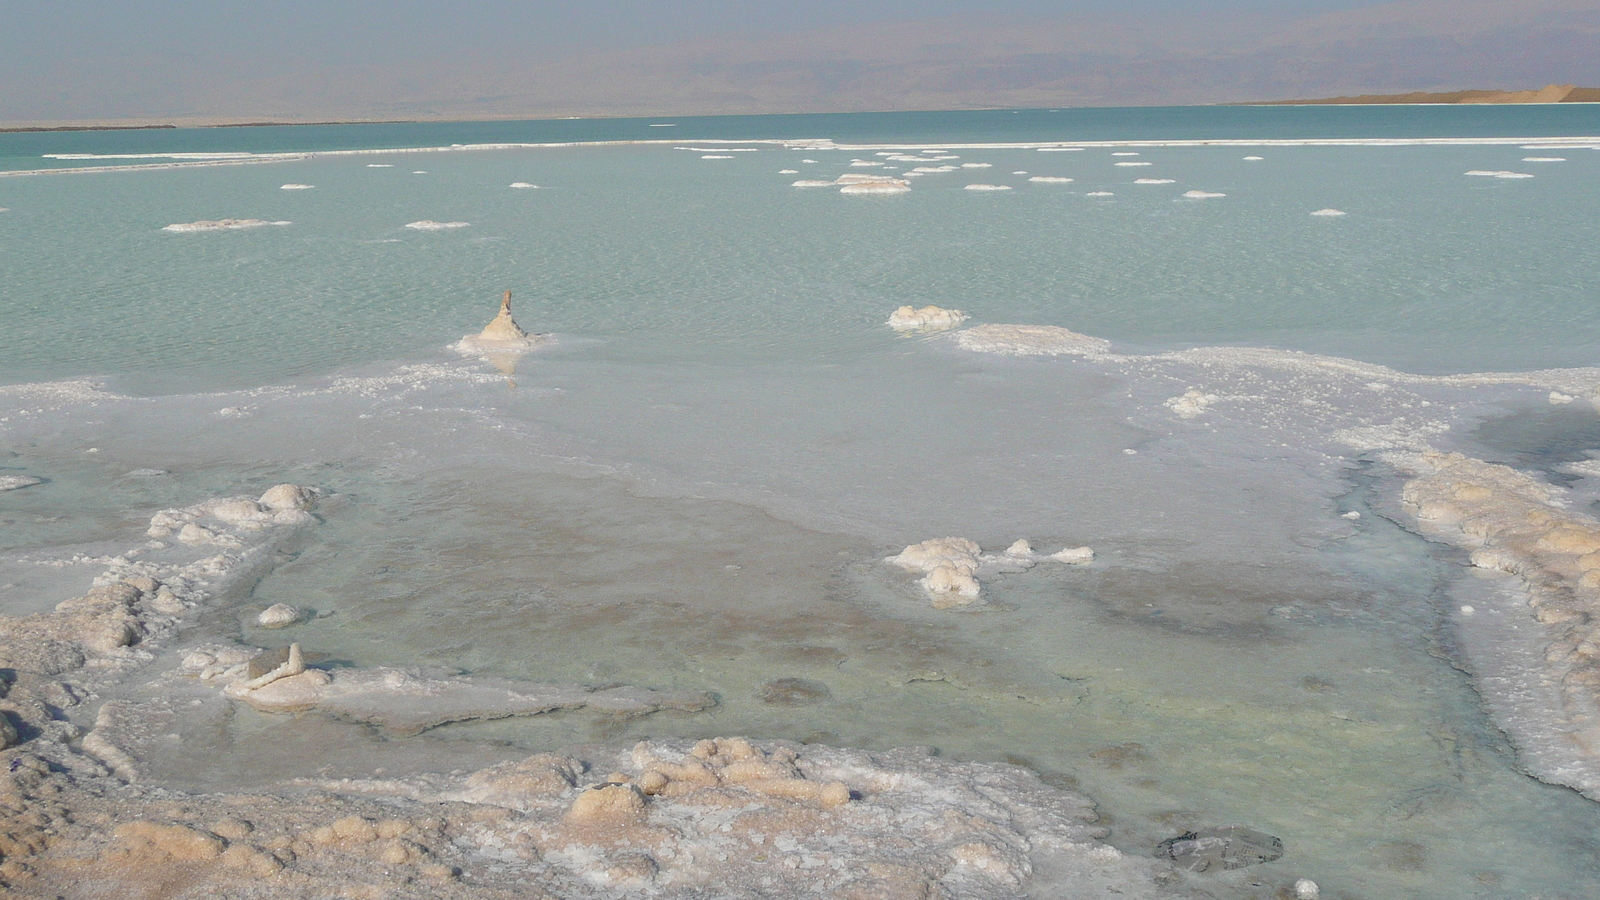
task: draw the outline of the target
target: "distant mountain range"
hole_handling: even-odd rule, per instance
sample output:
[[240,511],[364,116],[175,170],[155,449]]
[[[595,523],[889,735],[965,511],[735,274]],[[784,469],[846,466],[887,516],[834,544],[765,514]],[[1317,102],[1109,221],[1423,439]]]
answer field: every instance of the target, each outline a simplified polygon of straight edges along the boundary
[[621,50],[562,53],[517,51],[362,62],[328,58],[238,60],[199,49],[190,57],[145,60],[131,47],[126,59],[61,58],[47,71],[13,69],[0,57],[0,123],[14,126],[98,122],[421,120],[1097,106],[1176,105],[1272,101],[1293,97],[1333,97],[1326,102],[1458,102],[1385,99],[1406,90],[1482,103],[1489,93],[1460,90],[1474,85],[1589,84],[1600,69],[1600,0],[1398,0],[1326,13],[1197,10],[1087,13],[1048,18],[953,17],[888,21],[863,26],[761,35],[720,35]]
[[1414,92],[1399,94],[1371,94],[1313,99],[1258,101],[1247,105],[1302,105],[1325,104],[1354,105],[1383,104],[1509,104],[1532,103],[1600,103],[1600,88],[1582,88],[1572,85],[1552,85],[1536,90],[1502,91],[1492,90],[1468,90],[1438,93]]

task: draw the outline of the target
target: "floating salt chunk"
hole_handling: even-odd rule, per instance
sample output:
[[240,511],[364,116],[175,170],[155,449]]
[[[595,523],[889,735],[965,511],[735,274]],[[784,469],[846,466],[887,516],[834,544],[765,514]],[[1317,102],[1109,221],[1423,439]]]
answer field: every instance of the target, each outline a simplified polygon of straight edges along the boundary
[[1296,900],[1319,900],[1320,894],[1319,886],[1313,880],[1301,878],[1297,880],[1294,885],[1294,889]]
[[32,476],[9,475],[0,477],[0,492],[20,489],[43,483],[42,479]]
[[1033,176],[1029,178],[1030,182],[1050,184],[1059,184],[1072,183],[1075,179],[1068,177],[1046,176]]
[[1041,147],[1035,149],[1039,152],[1079,152],[1085,148],[1079,147]]
[[940,331],[955,328],[970,317],[962,310],[946,309],[931,305],[919,309],[906,305],[898,308],[889,318],[886,324],[898,331]]
[[1154,164],[1152,163],[1144,161],[1125,161],[1114,163],[1114,166],[1121,167],[1131,167],[1150,166]]
[[1492,177],[1504,179],[1523,179],[1536,177],[1530,174],[1503,170],[1472,170],[1464,173],[1465,175],[1483,177]]
[[780,170],[778,174],[785,175],[798,174],[798,170],[790,169],[783,169],[785,170]]
[[1107,197],[1114,196],[1114,192],[1104,191],[1096,191],[1092,192],[1087,192],[1084,196],[1095,197]]
[[988,168],[993,166],[989,163],[974,162],[970,162],[966,163],[962,163],[960,168]]
[[188,223],[177,223],[166,226],[161,230],[172,232],[185,233],[249,229],[272,225],[283,226],[291,224],[287,221],[269,221],[257,219],[202,220]]
[[1559,405],[1571,403],[1576,399],[1574,396],[1556,391],[1551,391],[1548,396],[1549,403],[1553,405]]
[[891,195],[907,193],[911,190],[909,183],[897,180],[895,181],[883,181],[848,183],[843,185],[840,189],[840,193],[852,195]]
[[1227,194],[1216,192],[1211,192],[1199,190],[1191,190],[1184,193],[1182,197],[1189,199],[1204,199],[1225,197]]
[[538,185],[531,183],[518,181],[511,184],[510,187],[516,189],[538,189]]
[[1008,191],[1013,189],[1008,185],[980,184],[969,184],[965,186],[964,190],[975,191]]
[[815,164],[819,161],[812,159],[803,159],[800,161],[804,164]]
[[1568,159],[1557,157],[1525,157],[1520,160],[1524,162],[1547,163],[1565,162]]
[[314,188],[315,185],[294,183],[280,185],[280,190],[309,190]]
[[1206,393],[1196,390],[1191,390],[1180,396],[1166,400],[1165,405],[1183,419],[1192,419],[1202,414],[1214,403],[1220,399],[1217,395]]
[[1460,605],[1459,610],[1462,615],[1469,616],[1475,614],[1475,608],[1471,605]]
[[1258,156],[1247,156],[1242,159],[1248,161],[1263,161],[1265,158]]
[[1126,151],[1119,152],[1113,152],[1111,155],[1115,157],[1127,157],[1140,156],[1140,152]]
[[1094,551],[1089,547],[1080,547],[1076,548],[1067,548],[1045,557],[1046,559],[1071,565],[1082,565],[1093,561],[1095,557]]
[[298,608],[284,603],[277,603],[262,611],[257,617],[257,624],[268,629],[282,629],[296,624],[302,620],[303,614]]
[[1142,185],[1162,185],[1176,183],[1173,179],[1141,178],[1136,180],[1132,183]]
[[386,168],[393,167],[393,164],[367,164],[367,168]]
[[1358,511],[1352,510],[1341,514],[1341,517],[1350,520],[1357,520],[1361,518],[1361,513]]
[[702,156],[699,158],[706,160],[720,160],[733,159],[734,157],[729,155],[707,154]]
[[1341,217],[1347,214],[1343,211],[1331,208],[1324,208],[1312,212],[1309,215],[1321,217]]
[[835,186],[835,182],[822,180],[798,180],[792,183],[792,186],[801,188],[818,187],[830,187]]
[[409,223],[403,226],[410,229],[422,231],[441,231],[469,227],[470,223],[466,222],[439,222],[431,220],[423,220]]

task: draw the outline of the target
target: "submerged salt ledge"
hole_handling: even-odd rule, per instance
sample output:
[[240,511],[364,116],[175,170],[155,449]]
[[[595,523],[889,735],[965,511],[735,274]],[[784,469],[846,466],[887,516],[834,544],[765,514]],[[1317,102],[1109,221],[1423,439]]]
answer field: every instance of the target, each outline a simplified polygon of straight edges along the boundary
[[925,574],[919,581],[936,609],[945,609],[977,603],[981,594],[980,577],[987,578],[1000,574],[1023,572],[1034,567],[1041,559],[1075,565],[1091,562],[1095,556],[1089,547],[1070,548],[1045,556],[1035,553],[1027,540],[1019,540],[998,554],[983,554],[978,544],[964,538],[946,537],[908,546],[898,555],[886,558],[886,562],[910,572]]
[[1098,355],[1106,353],[1110,347],[1110,341],[1085,335],[1057,326],[986,324],[956,333],[952,339],[964,350],[1012,355]]

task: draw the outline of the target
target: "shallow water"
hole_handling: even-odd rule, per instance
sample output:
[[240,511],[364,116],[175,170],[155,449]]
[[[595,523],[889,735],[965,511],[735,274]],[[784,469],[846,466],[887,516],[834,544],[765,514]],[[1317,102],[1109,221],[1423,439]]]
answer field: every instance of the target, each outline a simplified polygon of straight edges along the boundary
[[[321,666],[426,665],[501,677],[713,691],[713,710],[618,720],[583,711],[444,727],[407,739],[320,719],[239,712],[186,725],[185,740],[148,759],[155,780],[190,789],[258,785],[300,775],[464,769],[520,751],[653,737],[740,734],[874,748],[926,744],[953,758],[1019,761],[1097,798],[1116,845],[1136,854],[1195,827],[1241,824],[1284,839],[1284,858],[1247,871],[1273,886],[1310,876],[1333,898],[1582,897],[1600,890],[1592,839],[1600,806],[1524,775],[1451,655],[1446,611],[1461,561],[1393,524],[1393,477],[1339,438],[1342,429],[1434,422],[1440,445],[1503,449],[1505,462],[1545,470],[1582,457],[1597,416],[1584,402],[1550,408],[1541,389],[1141,355],[1224,344],[1319,352],[1426,374],[1589,365],[1600,337],[1591,310],[1600,151],[1578,148],[1524,181],[1464,177],[1466,170],[1529,167],[1519,146],[1269,148],[1141,147],[1148,168],[1116,169],[1109,147],[1046,155],[1031,149],[952,149],[994,168],[916,178],[909,196],[859,198],[789,187],[796,177],[834,177],[875,150],[768,149],[713,161],[666,145],[532,150],[343,158],[244,166],[0,179],[0,297],[9,327],[0,337],[0,473],[44,476],[46,483],[0,495],[0,612],[44,610],[99,570],[71,559],[136,546],[154,510],[294,480],[333,491],[314,537],[290,549],[244,600],[215,605],[153,664],[170,667],[188,645],[226,636],[264,647],[299,641]],[[949,534],[998,550],[1023,537],[1044,552],[1093,545],[1091,566],[1049,564],[986,581],[983,605],[935,611],[911,576],[881,561],[912,543]],[[961,351],[941,335],[896,336],[881,321],[903,303],[965,308],[980,322],[1051,323],[1112,340],[1122,358],[1015,358]],[[522,325],[558,338],[507,373],[443,349],[484,322],[507,287]],[[1032,140],[1038,115],[1010,132],[987,113],[955,118],[947,139]],[[227,216],[292,221],[289,226],[175,235],[162,226]],[[253,614],[282,601],[319,614],[286,632],[255,627]],[[1247,136],[1293,137],[1304,119],[1266,117]],[[1193,389],[1215,395],[1192,420],[1167,401]],[[119,394],[26,385],[90,376]],[[1509,111],[1483,134],[1515,134],[1535,121]],[[1225,131],[1242,112],[1171,128]],[[406,230],[420,219],[472,223],[450,232]],[[1005,194],[962,191],[976,180],[1015,183]],[[1070,185],[1031,183],[1011,171],[1074,177]],[[818,123],[774,119],[762,136]],[[1377,112],[1366,135],[1396,136]]]

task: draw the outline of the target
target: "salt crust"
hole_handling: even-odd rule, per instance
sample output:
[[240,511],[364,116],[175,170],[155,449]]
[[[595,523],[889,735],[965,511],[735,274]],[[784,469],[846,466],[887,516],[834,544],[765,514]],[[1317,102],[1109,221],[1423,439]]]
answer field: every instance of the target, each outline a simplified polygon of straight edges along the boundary
[[300,190],[307,190],[314,189],[314,185],[294,183],[280,185],[280,189],[293,191]]
[[1506,179],[1523,179],[1536,177],[1530,174],[1511,171],[1499,170],[1494,171],[1486,170],[1472,170],[1464,173],[1469,176],[1492,177]]
[[886,562],[910,572],[925,574],[918,582],[926,592],[934,608],[941,609],[971,605],[979,601],[981,594],[980,579],[1000,574],[1025,572],[1043,559],[1074,565],[1091,562],[1095,556],[1089,547],[1069,548],[1044,557],[1035,553],[1027,540],[1019,540],[998,554],[983,554],[978,544],[963,538],[948,537],[929,540],[908,546],[898,555],[886,558]]
[[538,189],[538,185],[526,182],[514,182],[509,186],[514,189]]
[[1068,177],[1046,176],[1033,176],[1029,178],[1029,182],[1052,184],[1058,184],[1071,183],[1075,179]]
[[1086,798],[1046,786],[1026,770],[1003,764],[956,763],[917,749],[872,752],[718,737],[698,742],[665,741],[537,754],[470,772],[387,780],[300,780],[275,793],[180,795],[133,785],[117,786],[75,754],[21,754],[0,780],[0,808],[10,840],[5,878],[28,896],[78,895],[89,889],[135,897],[374,897],[458,900],[757,897],[768,900],[946,898],[993,900],[1114,894],[1132,900],[1191,897],[1169,862],[1125,856],[1101,841],[1107,833]]
[[1121,167],[1141,167],[1154,165],[1153,163],[1141,161],[1125,161],[1114,163],[1114,166]]
[[440,222],[429,220],[422,220],[406,224],[404,227],[421,231],[439,231],[469,227],[471,223],[463,222]]
[[1008,191],[1013,189],[1008,185],[980,184],[967,184],[964,189],[971,191]]
[[1339,217],[1344,216],[1347,214],[1340,210],[1331,208],[1324,208],[1312,212],[1309,215],[1321,217]]
[[1142,155],[1138,152],[1130,151],[1123,151],[1121,152],[1114,152],[1110,155],[1114,157],[1122,157],[1137,156]]
[[1174,179],[1139,178],[1132,183],[1142,185],[1159,185],[1176,183]]
[[958,326],[970,317],[962,310],[946,309],[931,305],[919,309],[907,305],[900,307],[893,312],[886,323],[897,331],[922,331],[927,332],[948,330]]
[[1205,412],[1211,405],[1220,399],[1217,395],[1206,393],[1196,390],[1189,390],[1185,394],[1165,401],[1165,405],[1183,419],[1193,419]]
[[1095,197],[1105,197],[1114,196],[1114,192],[1104,191],[1087,192],[1084,196]]
[[1181,197],[1189,199],[1205,199],[1226,197],[1226,194],[1222,193],[1197,190],[1191,190],[1184,193]]
[[187,223],[178,223],[165,226],[162,230],[166,231],[184,233],[248,229],[272,225],[284,226],[292,223],[285,221],[270,221],[255,219],[223,219],[221,220],[203,220]]
[[41,479],[33,476],[5,475],[0,477],[0,492],[16,490],[36,485],[43,483]]
[[1565,162],[1567,158],[1555,157],[1525,157],[1520,161],[1527,162],[1546,163]]
[[1110,342],[1056,326],[985,324],[956,333],[952,339],[964,350],[1012,355],[1058,355],[1065,354],[1095,356],[1104,354],[1109,350]]

